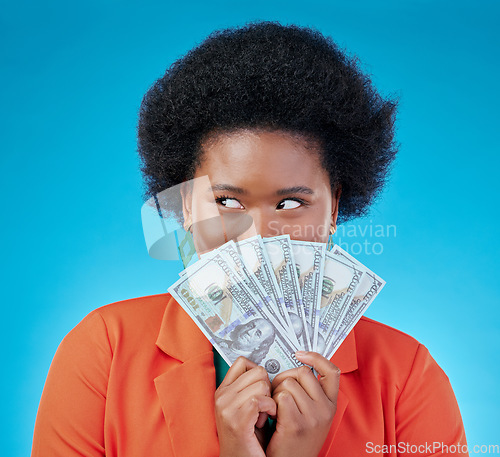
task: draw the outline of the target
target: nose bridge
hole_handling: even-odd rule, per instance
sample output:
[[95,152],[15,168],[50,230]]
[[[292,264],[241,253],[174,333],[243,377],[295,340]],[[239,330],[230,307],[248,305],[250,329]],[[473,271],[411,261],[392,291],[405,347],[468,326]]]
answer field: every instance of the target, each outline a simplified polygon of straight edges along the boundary
[[[272,222],[275,217],[275,213],[267,208],[263,206],[259,206],[251,209],[249,213],[253,220],[253,223],[258,234],[260,234],[262,237],[273,236],[271,233],[272,231]],[[273,234],[276,235],[276,233]]]

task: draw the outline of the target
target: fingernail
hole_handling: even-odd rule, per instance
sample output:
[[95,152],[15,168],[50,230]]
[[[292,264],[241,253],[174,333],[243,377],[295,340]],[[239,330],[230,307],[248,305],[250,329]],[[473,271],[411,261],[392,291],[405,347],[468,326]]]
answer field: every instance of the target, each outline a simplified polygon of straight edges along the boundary
[[296,351],[295,355],[296,354],[298,356],[304,356],[308,354],[308,352],[306,351]]

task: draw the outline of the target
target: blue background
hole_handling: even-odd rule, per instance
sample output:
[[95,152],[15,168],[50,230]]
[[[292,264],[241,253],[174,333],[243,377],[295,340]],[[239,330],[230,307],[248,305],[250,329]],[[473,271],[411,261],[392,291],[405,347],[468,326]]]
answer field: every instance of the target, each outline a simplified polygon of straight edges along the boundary
[[[386,1],[307,1],[195,2],[109,1],[78,2],[2,2],[0,15],[1,103],[2,293],[1,344],[3,349],[1,455],[10,456],[29,455],[36,411],[51,359],[63,336],[92,309],[122,299],[165,292],[180,267],[177,262],[165,263],[148,257],[143,237],[140,216],[142,190],[135,141],[137,112],[142,95],[167,66],[215,29],[261,18],[315,27],[358,56],[381,92],[401,97],[398,138],[402,148],[386,190],[367,218],[350,223],[358,235],[342,241],[382,243],[383,252],[378,256],[367,250],[355,256],[387,280],[387,286],[366,314],[412,335],[426,345],[451,380],[462,413],[469,444],[500,444],[498,431],[500,330],[498,264],[498,169],[500,165],[498,133],[498,1]],[[396,226],[396,233],[386,237],[362,236],[359,232],[368,225]]]

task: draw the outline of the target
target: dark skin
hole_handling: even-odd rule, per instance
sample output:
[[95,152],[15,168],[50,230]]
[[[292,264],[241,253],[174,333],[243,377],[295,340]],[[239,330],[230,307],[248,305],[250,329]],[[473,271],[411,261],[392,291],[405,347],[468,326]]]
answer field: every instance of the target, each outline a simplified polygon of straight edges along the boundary
[[[212,217],[218,212],[224,219],[227,215],[242,214],[251,216],[254,225],[236,238],[243,239],[258,233],[264,237],[288,234],[294,239],[327,243],[330,229],[335,230],[338,212],[339,188],[334,194],[327,171],[321,165],[319,146],[302,137],[279,131],[242,130],[210,138],[203,146],[202,161],[195,174],[196,179],[207,175],[210,181],[200,180],[203,184],[183,192],[184,219],[195,227],[197,222]],[[336,409],[340,373],[337,367],[318,353],[297,353],[297,358],[305,364],[315,368],[319,375],[318,379],[307,366],[280,373],[271,384],[265,369],[243,357],[238,358],[215,393],[215,412],[221,457],[294,456],[317,456],[329,431]],[[212,233],[199,224],[193,233],[196,248],[214,245],[217,241]],[[276,430],[271,434],[265,429],[268,415],[276,419]]]

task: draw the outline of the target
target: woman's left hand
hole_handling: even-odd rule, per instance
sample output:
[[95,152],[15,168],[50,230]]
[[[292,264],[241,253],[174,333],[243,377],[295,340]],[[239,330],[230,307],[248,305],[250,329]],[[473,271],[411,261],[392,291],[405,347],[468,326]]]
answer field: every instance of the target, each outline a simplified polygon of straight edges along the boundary
[[297,352],[297,357],[301,362],[314,368],[319,373],[319,380],[314,375],[311,369],[305,366],[284,372],[275,377],[272,383],[272,395],[277,405],[276,429],[266,450],[266,455],[272,457],[284,456],[289,457],[298,456],[302,457],[311,456],[317,457],[326,438],[336,411],[340,374],[340,370],[331,362],[316,352]]

